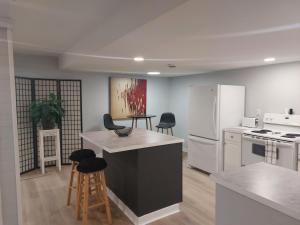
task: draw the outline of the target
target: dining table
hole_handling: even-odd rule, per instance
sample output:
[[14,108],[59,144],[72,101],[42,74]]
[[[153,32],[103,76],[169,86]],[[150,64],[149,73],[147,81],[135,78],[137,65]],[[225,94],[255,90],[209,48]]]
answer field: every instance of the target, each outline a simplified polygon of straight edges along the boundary
[[[146,128],[148,131],[149,127],[151,131],[152,129],[152,123],[151,118],[157,117],[155,116],[157,115],[147,114],[141,114],[137,115],[131,115],[127,117],[132,119],[132,128],[134,128],[134,125],[136,129],[138,127],[137,122],[140,119],[145,119],[146,123]],[[149,119],[149,123],[148,121]]]

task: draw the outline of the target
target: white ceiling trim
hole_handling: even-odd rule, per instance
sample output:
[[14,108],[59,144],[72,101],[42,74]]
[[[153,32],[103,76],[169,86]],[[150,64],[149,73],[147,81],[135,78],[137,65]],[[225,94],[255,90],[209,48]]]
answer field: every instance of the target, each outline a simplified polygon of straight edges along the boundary
[[[146,73],[150,71],[160,71],[162,76],[195,74],[205,72],[232,69],[252,66],[269,65],[262,60],[268,57],[276,57],[276,63],[298,61],[300,57],[300,49],[299,45],[300,35],[300,1],[290,0],[253,0],[249,1],[233,0],[122,0],[62,0],[58,1],[18,0],[13,4],[16,27],[14,35],[14,47],[17,52],[28,53],[33,52],[58,56],[61,69],[87,71],[130,73]],[[133,62],[135,56],[145,57],[144,62]],[[168,64],[175,64],[176,68],[169,68]]]
[[291,24],[282,26],[272,27],[267,28],[263,29],[254,30],[242,32],[230,33],[213,35],[205,36],[200,35],[202,34],[196,35],[195,35],[189,39],[218,39],[233,38],[244,37],[248,37],[256,35],[260,35],[272,33],[281,32],[292,30],[299,30],[300,28],[300,23],[295,23],[297,24]]

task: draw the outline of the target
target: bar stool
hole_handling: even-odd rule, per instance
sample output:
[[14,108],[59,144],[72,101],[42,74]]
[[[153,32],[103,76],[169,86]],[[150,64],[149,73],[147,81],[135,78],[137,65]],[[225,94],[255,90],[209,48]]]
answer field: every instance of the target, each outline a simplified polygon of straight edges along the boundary
[[[75,189],[75,190],[78,189],[79,177],[77,174],[77,172],[76,167],[80,161],[81,161],[88,158],[95,158],[96,156],[95,152],[93,150],[87,149],[80,149],[82,150],[73,151],[70,156],[69,159],[71,160],[72,164],[70,177],[68,189],[67,206],[69,206],[71,202],[71,198],[72,190]],[[77,186],[73,186],[73,182],[75,174],[76,175],[77,175]]]
[[[77,218],[80,219],[80,215],[82,210],[82,216],[83,224],[87,225],[88,221],[88,209],[98,207],[103,205],[105,206],[107,219],[109,224],[113,223],[112,222],[109,200],[107,194],[105,177],[104,170],[107,166],[106,161],[102,158],[89,158],[84,160],[83,160],[78,164],[77,169],[79,173],[79,190],[77,193],[77,205],[79,206],[77,209]],[[95,196],[95,200],[96,200],[94,204],[90,204],[90,197]]]

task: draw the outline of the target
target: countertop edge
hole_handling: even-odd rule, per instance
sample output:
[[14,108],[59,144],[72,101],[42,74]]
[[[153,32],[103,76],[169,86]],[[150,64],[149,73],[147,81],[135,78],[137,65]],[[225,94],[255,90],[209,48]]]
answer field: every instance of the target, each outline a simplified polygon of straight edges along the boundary
[[96,145],[98,147],[102,148],[105,146],[99,146],[99,144],[94,142],[93,140],[87,137],[81,133],[79,133],[79,137],[80,137],[84,140],[88,141],[94,145]]
[[183,139],[182,141],[177,140],[175,141],[167,141],[160,144],[156,143],[143,145],[133,145],[129,147],[117,148],[114,149],[108,148],[105,146],[103,146],[103,150],[104,150],[110,153],[116,153],[126,151],[136,150],[139,149],[153,147],[167,145],[180,143],[184,143]]
[[290,208],[285,207],[280,204],[263,197],[252,192],[248,191],[241,187],[237,185],[230,182],[225,181],[221,175],[215,173],[210,175],[210,179],[214,181],[217,184],[219,184],[230,190],[237,192],[237,193],[249,198],[260,203],[270,207],[278,211],[298,220],[300,220],[300,215],[299,213],[294,211]]
[[234,133],[243,134],[244,131],[249,130],[255,129],[256,128],[252,128],[239,126],[237,127],[228,127],[223,129],[224,132],[230,132]]
[[167,145],[180,143],[184,143],[184,139],[178,138],[176,139],[178,140],[165,141],[162,143],[158,143],[144,144],[146,145],[141,144],[137,145],[133,145],[129,147],[117,148],[112,149],[105,146],[104,145],[100,146],[99,143],[96,143],[91,139],[87,137],[81,133],[78,135],[85,140],[86,140],[95,145],[110,153],[116,153],[125,151],[136,150],[138,149],[151,147]]

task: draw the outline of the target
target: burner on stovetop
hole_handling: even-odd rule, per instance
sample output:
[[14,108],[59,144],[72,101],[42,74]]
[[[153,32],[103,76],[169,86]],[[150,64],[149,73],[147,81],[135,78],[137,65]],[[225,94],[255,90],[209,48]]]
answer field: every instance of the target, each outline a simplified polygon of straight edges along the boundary
[[290,133],[288,133],[286,134],[280,137],[290,138],[293,138],[300,137],[300,134]]
[[271,130],[263,129],[262,130],[258,130],[250,131],[254,133],[265,134],[269,132],[273,132]]

